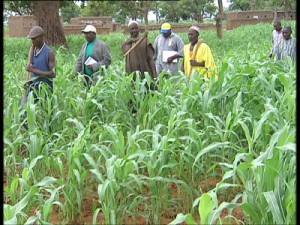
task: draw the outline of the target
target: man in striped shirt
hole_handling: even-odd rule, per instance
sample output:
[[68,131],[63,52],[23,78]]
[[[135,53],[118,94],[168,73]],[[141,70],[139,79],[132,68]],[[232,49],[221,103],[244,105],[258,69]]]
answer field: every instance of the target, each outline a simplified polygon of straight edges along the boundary
[[272,33],[272,50],[270,55],[269,56],[271,59],[273,55],[276,47],[281,39],[283,39],[282,32],[282,28],[281,21],[279,20],[275,20],[273,24],[274,28],[273,32]]
[[282,30],[283,39],[279,41],[278,45],[275,47],[275,51],[274,52],[277,60],[280,60],[285,58],[289,56],[290,57],[291,57],[293,61],[296,61],[296,39],[292,37],[292,30],[290,26],[285,26]]

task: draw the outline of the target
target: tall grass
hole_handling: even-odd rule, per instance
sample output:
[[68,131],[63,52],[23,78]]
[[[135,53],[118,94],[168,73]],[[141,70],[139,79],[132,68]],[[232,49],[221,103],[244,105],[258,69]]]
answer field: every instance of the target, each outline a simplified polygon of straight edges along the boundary
[[[120,49],[121,43],[125,38],[124,34],[97,35],[111,47],[113,63],[106,71],[106,77],[101,77],[96,86],[87,89],[83,85],[81,76],[72,73],[72,69],[85,38],[81,35],[67,36],[71,49],[55,47],[57,63],[53,94],[48,99],[35,104],[31,95],[25,109],[19,107],[23,92],[22,88],[26,75],[25,66],[30,40],[4,37],[4,162],[6,175],[4,216],[6,223],[50,223],[53,210],[57,204],[62,224],[79,223],[83,220],[84,202],[92,192],[98,197],[93,206],[93,224],[100,224],[103,217],[106,224],[125,224],[129,221],[136,221],[142,216],[148,224],[163,224],[166,216],[174,224],[184,221],[190,225],[200,221],[210,224],[225,223],[220,218],[223,209],[229,209],[228,219],[235,219],[238,223],[277,224],[284,223],[295,224],[295,139],[295,116],[296,72],[295,63],[288,60],[278,62],[268,58],[271,47],[271,33],[273,28],[271,24],[258,24],[224,32],[224,39],[218,40],[214,31],[201,31],[201,36],[212,49],[219,69],[219,79],[208,81],[197,75],[188,81],[181,72],[177,82],[164,79],[161,73],[157,91],[145,90],[145,80],[139,80],[132,86],[132,75],[125,77],[123,56]],[[237,207],[242,207],[244,214],[243,222],[229,214]],[[200,184],[204,183],[209,187],[208,178],[219,180],[216,186],[206,190]],[[24,110],[27,110],[29,130],[25,131],[22,126]],[[151,41],[159,34],[155,31],[148,34]],[[182,32],[181,36],[187,44],[187,34]],[[131,106],[136,107],[137,111],[134,115]],[[296,23],[284,21],[294,27]]]

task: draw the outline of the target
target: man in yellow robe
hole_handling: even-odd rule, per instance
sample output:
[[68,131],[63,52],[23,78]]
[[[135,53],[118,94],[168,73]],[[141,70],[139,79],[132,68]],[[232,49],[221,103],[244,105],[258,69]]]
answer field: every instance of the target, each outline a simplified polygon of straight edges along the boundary
[[184,48],[184,53],[183,68],[182,66],[183,71],[189,79],[197,70],[200,75],[202,75],[206,77],[206,78],[210,78],[211,76],[215,76],[216,79],[217,77],[217,70],[216,66],[210,47],[205,43],[204,43],[202,39],[198,40],[200,28],[196,26],[191,26],[189,29],[188,35],[190,43],[185,45]]

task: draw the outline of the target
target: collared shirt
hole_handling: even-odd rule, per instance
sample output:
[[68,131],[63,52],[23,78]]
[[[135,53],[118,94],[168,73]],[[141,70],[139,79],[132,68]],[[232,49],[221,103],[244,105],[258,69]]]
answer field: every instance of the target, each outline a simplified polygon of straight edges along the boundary
[[279,60],[286,58],[288,56],[290,56],[295,62],[296,60],[296,39],[292,37],[288,40],[285,40],[284,38],[280,40],[275,50],[276,59]]
[[156,39],[154,45],[155,52],[154,59],[157,63],[162,63],[163,61],[163,51],[176,51],[178,54],[179,55],[183,57],[184,53],[183,51],[184,45],[184,44],[181,38],[176,34],[172,32],[170,36],[166,38],[161,34]]
[[[179,60],[178,58],[171,63],[163,62],[163,54],[166,50],[165,54],[168,51],[176,51],[176,54],[180,55],[182,58],[184,55],[183,49],[184,47],[184,43],[179,35],[176,34],[172,32],[170,36],[166,38],[161,34],[156,38],[154,44],[154,48],[155,52],[154,57],[157,75],[164,71],[170,71],[173,75],[177,72],[179,71]],[[165,55],[167,58],[166,54]]]

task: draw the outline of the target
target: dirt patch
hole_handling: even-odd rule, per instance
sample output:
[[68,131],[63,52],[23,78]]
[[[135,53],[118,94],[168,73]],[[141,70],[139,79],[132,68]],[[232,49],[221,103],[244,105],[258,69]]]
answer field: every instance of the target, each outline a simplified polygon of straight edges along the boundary
[[[97,195],[89,195],[89,197],[85,198],[83,202],[83,213],[80,219],[72,224],[80,225],[89,224],[93,224],[93,213],[95,209],[101,207]],[[241,223],[238,221],[244,221],[244,216],[242,208],[238,207],[233,210],[230,217],[228,209],[224,209],[222,213],[220,218],[223,224],[229,224],[236,225]],[[182,211],[171,208],[161,214],[164,215],[160,218],[161,224],[168,224],[175,219],[178,213],[188,213]],[[203,193],[215,188],[217,183],[221,181],[221,177],[214,178],[209,178],[204,181],[200,182],[200,187]],[[132,225],[132,224],[141,225],[145,225],[150,224],[146,217],[140,216],[135,217],[128,217],[125,224]],[[222,196],[217,196],[220,200],[219,204],[223,199],[228,201],[234,199],[228,199],[228,195],[234,197],[240,190],[230,188],[225,192],[222,193]],[[62,224],[62,219],[59,215],[59,211],[58,207],[55,207],[50,223],[55,224]],[[180,197],[178,194],[178,186],[174,183],[170,183],[169,187],[171,191],[171,195],[173,199]],[[97,224],[105,224],[105,221],[101,212],[99,212],[97,220]],[[149,193],[149,188],[145,187],[144,191]],[[141,212],[146,209],[143,207],[138,208]],[[194,219],[199,222],[199,217]],[[235,217],[236,219],[232,218],[231,216]],[[188,206],[189,209],[192,206]]]

